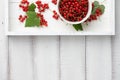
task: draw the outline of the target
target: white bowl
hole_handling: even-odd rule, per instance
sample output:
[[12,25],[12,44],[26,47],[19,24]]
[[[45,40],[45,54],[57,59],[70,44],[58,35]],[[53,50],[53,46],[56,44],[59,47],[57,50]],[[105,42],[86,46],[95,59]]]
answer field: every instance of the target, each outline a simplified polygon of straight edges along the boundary
[[57,0],[57,10],[59,11],[57,11],[61,19],[67,23],[72,24],[79,24],[84,22],[88,19],[91,14],[92,8],[92,4],[91,0],[88,0],[88,4],[89,2],[88,7],[88,12],[86,16],[87,17],[85,17],[80,21],[78,21],[74,22],[66,20],[60,13],[59,10],[59,6],[60,0]]

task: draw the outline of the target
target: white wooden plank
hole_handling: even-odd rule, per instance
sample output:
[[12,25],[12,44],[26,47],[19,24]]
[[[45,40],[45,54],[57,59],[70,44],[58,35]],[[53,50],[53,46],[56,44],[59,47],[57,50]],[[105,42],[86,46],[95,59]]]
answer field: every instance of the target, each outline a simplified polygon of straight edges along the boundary
[[77,36],[75,37],[61,37],[60,42],[60,52],[61,66],[60,65],[61,71],[61,80],[85,80],[85,37]]
[[[113,80],[120,80],[120,34],[117,35],[113,37],[112,38],[112,46],[113,60]],[[118,25],[117,27],[119,27]],[[119,28],[118,30],[120,30]]]
[[106,37],[100,36],[102,37],[87,37],[86,42],[86,57],[87,73],[87,80],[112,80],[112,65],[111,62],[112,64],[111,60],[112,61],[111,57],[112,59],[111,54],[111,37]]
[[0,80],[7,80],[7,75],[8,77],[7,72],[7,68],[8,70],[7,65],[7,59],[8,55],[7,54],[8,50],[7,45],[8,40],[6,36],[5,37],[4,24],[4,11],[3,13],[4,9],[3,7],[4,7],[3,3],[5,2],[1,1],[0,4]]
[[120,0],[116,0],[116,36],[112,36],[112,46],[113,60],[113,80],[120,80],[120,10],[118,10],[120,6]]
[[34,51],[33,49],[34,55],[33,53],[34,59],[34,75],[35,73],[34,77],[35,79],[33,80],[59,80],[59,44],[58,37],[35,37],[33,41],[33,47]]
[[9,62],[10,66],[9,64],[10,70],[10,80],[33,80],[33,74],[32,70],[33,72],[32,65],[32,51],[31,38],[27,37],[10,37],[9,40]]

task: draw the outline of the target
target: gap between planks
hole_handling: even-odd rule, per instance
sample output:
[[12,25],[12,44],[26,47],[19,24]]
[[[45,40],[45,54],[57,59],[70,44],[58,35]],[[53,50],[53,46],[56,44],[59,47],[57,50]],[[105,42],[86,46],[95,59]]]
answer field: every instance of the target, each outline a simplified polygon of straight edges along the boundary
[[[60,72],[58,74],[59,74],[59,80],[61,80],[61,54],[60,53],[61,53],[61,37],[60,36],[59,37],[57,37],[58,39],[57,39],[58,40],[58,50],[59,50],[59,56],[58,57],[59,60],[58,60],[58,71]],[[36,37],[31,37],[32,41],[31,43],[32,43],[32,48],[33,50],[32,50],[32,56],[33,56],[32,63],[33,63],[33,72],[34,74],[33,74],[33,80],[37,80],[35,78],[36,75],[35,75],[36,73],[35,73],[35,67],[34,67],[36,65],[34,60],[34,48],[36,48],[33,46],[34,45],[34,41]],[[85,71],[85,75],[86,75],[86,71]],[[86,67],[85,70],[86,70]],[[86,80],[86,77],[85,80]],[[85,37],[84,38],[85,38]],[[86,58],[85,58],[86,59]],[[86,60],[85,61],[86,61]],[[86,65],[86,64],[85,64]]]

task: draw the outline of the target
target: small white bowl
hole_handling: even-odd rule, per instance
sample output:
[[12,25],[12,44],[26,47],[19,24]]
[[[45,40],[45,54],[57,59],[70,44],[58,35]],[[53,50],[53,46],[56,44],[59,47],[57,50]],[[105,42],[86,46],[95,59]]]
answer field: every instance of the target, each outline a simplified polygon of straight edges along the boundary
[[80,21],[73,22],[71,21],[66,20],[60,13],[59,10],[59,6],[60,0],[57,0],[57,10],[59,11],[57,11],[59,15],[62,20],[69,24],[79,24],[84,22],[88,19],[91,14],[92,8],[92,4],[91,0],[88,0],[88,4],[89,2],[88,7],[88,12],[86,16],[87,17],[85,17]]

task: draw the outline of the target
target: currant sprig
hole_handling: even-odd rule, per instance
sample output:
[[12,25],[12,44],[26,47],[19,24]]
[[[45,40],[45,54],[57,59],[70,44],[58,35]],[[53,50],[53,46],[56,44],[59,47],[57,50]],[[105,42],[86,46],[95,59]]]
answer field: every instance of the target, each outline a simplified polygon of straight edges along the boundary
[[[19,18],[20,22],[24,22],[25,20],[25,26],[27,27],[42,26],[48,26],[48,24],[43,15],[43,14],[47,8],[48,9],[49,9],[49,5],[46,3],[43,4],[40,0],[36,1],[35,3],[31,3],[31,4],[26,0],[22,0],[20,3],[19,7],[23,10],[24,13],[25,11],[26,15],[24,16],[20,15]],[[38,9],[37,11],[35,10]]]

